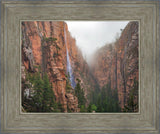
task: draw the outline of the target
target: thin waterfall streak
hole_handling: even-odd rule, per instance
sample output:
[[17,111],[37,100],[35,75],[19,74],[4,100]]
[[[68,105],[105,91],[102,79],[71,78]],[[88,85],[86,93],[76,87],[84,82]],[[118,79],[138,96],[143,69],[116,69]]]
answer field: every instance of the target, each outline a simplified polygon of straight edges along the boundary
[[67,41],[65,28],[64,26],[64,33],[65,39],[64,40],[66,48],[67,64],[67,76],[69,73],[69,77],[71,84],[71,85],[74,89],[76,85],[74,78],[74,75],[73,74],[71,65],[70,60],[70,59],[67,46]]

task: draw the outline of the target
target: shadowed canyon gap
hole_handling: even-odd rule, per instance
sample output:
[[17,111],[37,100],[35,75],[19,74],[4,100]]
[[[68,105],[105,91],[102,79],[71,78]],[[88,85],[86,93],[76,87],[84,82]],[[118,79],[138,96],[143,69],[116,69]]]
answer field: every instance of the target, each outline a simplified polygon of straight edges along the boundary
[[[21,30],[22,32],[21,49],[22,47],[22,81],[25,81],[27,73],[34,73],[39,71],[38,68],[40,68],[41,75],[47,74],[52,85],[52,89],[54,92],[56,99],[56,101],[61,103],[64,109],[64,113],[68,111],[68,107],[72,112],[78,112],[81,110],[78,106],[78,99],[74,93],[74,88],[78,79],[80,80],[80,84],[83,89],[86,100],[86,105],[90,104],[90,93],[98,87],[100,89],[106,84],[110,82],[112,90],[117,90],[120,107],[123,108],[127,103],[129,96],[135,80],[138,81],[138,49],[139,43],[138,26],[138,22],[134,21],[129,23],[122,32],[120,37],[112,44],[108,44],[97,50],[94,55],[94,61],[90,66],[84,59],[81,52],[76,45],[76,41],[71,35],[69,31],[66,23],[61,21],[41,21],[31,21],[29,22],[22,22]],[[138,102],[138,91],[133,101]],[[68,76],[70,80],[70,87],[67,87]],[[22,92],[23,94],[24,86],[22,82]],[[138,111],[138,107],[137,109],[134,111]]]

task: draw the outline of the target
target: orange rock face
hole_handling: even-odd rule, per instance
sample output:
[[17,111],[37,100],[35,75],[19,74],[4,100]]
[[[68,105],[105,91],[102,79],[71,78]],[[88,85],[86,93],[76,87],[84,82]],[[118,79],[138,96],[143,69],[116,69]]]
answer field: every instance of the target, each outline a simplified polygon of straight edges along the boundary
[[[52,82],[53,90],[54,92],[58,103],[59,101],[63,106],[65,110],[66,113],[67,111],[67,104],[71,108],[73,112],[77,112],[79,111],[78,106],[78,102],[77,97],[70,93],[70,94],[66,93],[66,44],[68,47],[69,55],[71,55],[71,59],[69,60],[76,59],[78,49],[77,48],[75,43],[75,39],[72,38],[69,33],[68,30],[66,23],[62,22],[55,22],[57,21],[51,22],[52,21],[44,22],[40,22],[37,21],[33,22],[23,22],[22,25],[22,32],[23,36],[22,41],[22,65],[24,65],[26,70],[31,72],[38,71],[35,67],[36,66],[40,66],[42,72],[46,72],[48,74],[51,84]],[[64,40],[64,30],[66,31],[67,37],[67,41]],[[56,39],[56,41],[52,41],[48,38],[55,39]]]
[[[98,82],[100,86],[101,87],[102,87],[110,81],[111,83],[111,87],[113,90],[116,89],[118,90],[118,95],[121,108],[124,108],[124,106],[127,102],[128,97],[132,87],[134,83],[134,79],[138,81],[138,48],[139,44],[138,33],[138,22],[130,22],[123,31],[119,39],[120,40],[117,40],[115,44],[106,45],[98,50],[95,57],[95,61],[97,61],[93,66],[93,71],[94,75]],[[138,94],[135,100],[137,103],[138,101]]]

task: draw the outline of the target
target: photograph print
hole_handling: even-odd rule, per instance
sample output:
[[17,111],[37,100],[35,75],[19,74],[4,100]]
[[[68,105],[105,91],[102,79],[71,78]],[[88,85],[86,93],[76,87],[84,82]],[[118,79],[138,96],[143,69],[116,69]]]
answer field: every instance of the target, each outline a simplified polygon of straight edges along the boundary
[[139,21],[22,21],[21,24],[21,97],[21,111],[25,113],[101,113],[131,113],[139,111],[139,42]]

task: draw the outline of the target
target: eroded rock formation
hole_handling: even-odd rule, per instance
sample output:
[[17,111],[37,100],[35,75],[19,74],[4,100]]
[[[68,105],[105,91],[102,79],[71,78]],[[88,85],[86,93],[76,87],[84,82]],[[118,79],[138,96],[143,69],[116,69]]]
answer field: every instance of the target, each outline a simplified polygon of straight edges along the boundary
[[[93,65],[93,71],[94,75],[98,82],[100,86],[101,87],[102,87],[110,81],[111,83],[111,87],[113,90],[116,89],[118,90],[118,95],[121,108],[124,108],[124,106],[127,102],[131,89],[133,86],[135,80],[138,81],[138,48],[139,44],[138,33],[138,22],[130,22],[125,28],[122,32],[120,37],[116,42],[112,44],[106,45],[98,50],[97,50],[94,61],[98,61]],[[138,94],[135,100],[138,104]]]
[[[72,90],[74,90],[75,89],[66,90],[66,83],[67,79],[66,74],[67,76],[66,69],[67,65],[66,56],[66,47],[67,47],[70,58],[71,66],[72,64],[73,71],[75,78],[75,82],[77,78],[81,80],[81,84],[84,89],[86,97],[88,89],[87,91],[88,86],[89,86],[85,80],[86,80],[86,74],[89,73],[89,69],[87,64],[83,58],[81,51],[80,51],[76,45],[76,41],[75,40],[71,35],[69,31],[66,23],[61,21],[58,22],[54,21],[49,21],[43,22],[33,21],[31,22],[23,22],[22,25],[22,64],[23,68],[25,67],[26,71],[29,72],[34,72],[39,71],[38,69],[39,67],[42,72],[42,76],[45,72],[48,74],[50,81],[52,84],[53,90],[55,94],[57,102],[60,102],[65,110],[66,113],[67,111],[67,105],[71,110],[72,108],[72,112],[77,112],[79,111],[77,98],[74,94]],[[65,33],[63,32],[66,32],[66,37],[67,39],[65,41]]]

